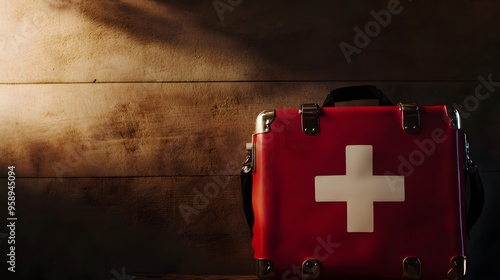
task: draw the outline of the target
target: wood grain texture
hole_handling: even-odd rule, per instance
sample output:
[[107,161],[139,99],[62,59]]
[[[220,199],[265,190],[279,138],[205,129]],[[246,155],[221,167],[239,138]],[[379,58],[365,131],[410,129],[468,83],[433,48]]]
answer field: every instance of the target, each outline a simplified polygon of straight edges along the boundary
[[[196,274],[200,275],[241,274],[252,275],[255,270],[250,233],[243,214],[238,176],[203,176],[197,177],[143,178],[66,178],[62,180],[37,178],[16,180],[16,208],[18,220],[17,249],[18,262],[24,265],[18,270],[22,279],[36,279],[40,275],[53,275],[58,279],[68,279],[82,275],[88,279],[112,278],[110,270],[126,269],[127,275]],[[488,275],[494,272],[495,266],[483,267],[489,260],[487,256],[493,254],[499,247],[487,242],[500,234],[497,218],[497,200],[499,195],[500,172],[482,172],[485,188],[485,207],[479,223],[472,229],[469,247],[472,271],[477,275]],[[219,193],[208,198],[206,204],[198,193],[205,193],[205,186],[220,184]],[[198,212],[189,216],[188,224],[178,208],[182,204],[195,208]],[[0,192],[0,200],[5,201],[6,192]],[[6,179],[0,179],[0,185],[6,185]],[[1,242],[0,249],[7,243]],[[0,217],[5,219],[5,211]],[[7,265],[1,264],[0,269]]]
[[[404,0],[399,2],[400,13],[391,15],[386,26],[376,31],[374,14],[381,15],[391,1],[383,0],[293,2],[289,1],[243,1],[221,16],[214,10],[213,1],[159,0],[44,0],[23,1],[5,0],[0,2],[0,132],[0,171],[14,163],[17,172],[18,248],[19,279],[118,279],[122,274],[138,276],[134,279],[252,279],[255,270],[249,231],[243,215],[238,174],[245,143],[250,141],[256,115],[264,109],[297,108],[302,103],[321,103],[330,89],[350,85],[373,84],[379,87],[394,101],[416,102],[420,105],[444,104],[462,109],[465,129],[472,144],[472,156],[482,171],[486,196],[484,212],[471,234],[469,261],[471,279],[492,279],[500,273],[495,257],[500,249],[498,216],[500,173],[500,118],[496,112],[500,103],[500,42],[495,27],[500,26],[499,1],[446,1],[432,2]],[[356,46],[357,27],[365,31],[367,24],[372,24],[373,37],[367,39],[363,47]],[[339,47],[342,42],[358,47],[349,63]],[[0,172],[0,185],[6,186],[5,172]],[[1,242],[0,252],[6,252],[6,242]],[[6,201],[5,192],[0,192],[0,201]],[[1,261],[0,270],[6,270],[6,262]]]
[[[236,175],[243,160],[245,143],[251,141],[256,115],[263,110],[277,108],[298,108],[301,103],[322,102],[329,90],[348,83],[257,83],[120,84],[34,85],[0,85],[0,103],[5,105],[0,112],[0,117],[3,121],[0,125],[4,140],[0,144],[0,151],[3,156],[0,169],[11,163],[19,166],[19,177],[85,177],[150,176]],[[473,156],[482,170],[500,170],[500,151],[495,148],[500,135],[494,127],[500,127],[500,119],[493,114],[500,101],[500,95],[493,93],[486,99],[467,105],[479,82],[451,83],[378,83],[379,87],[394,101],[416,102],[421,105],[447,104],[450,108],[462,106],[464,126],[472,143]],[[484,137],[484,127],[489,128],[489,137]]]
[[[399,1],[399,13],[391,15],[383,26],[371,27],[373,37],[366,37],[366,42],[355,43],[356,27],[366,31],[366,26],[376,22],[373,14],[387,9],[389,1],[360,1],[352,2],[320,0],[313,3],[281,1],[243,1],[219,18],[212,1],[193,1],[129,0],[125,1],[75,0],[39,0],[27,2],[8,0],[1,2],[4,14],[1,20],[0,43],[0,82],[16,83],[73,82],[187,81],[270,80],[401,80],[473,80],[480,72],[499,74],[499,40],[492,28],[500,25],[500,21],[495,12],[500,6],[500,2],[492,1],[457,2],[451,0],[429,3],[422,1]],[[358,49],[348,62],[339,46],[343,41]]]
[[[18,262],[23,263],[18,272],[22,279],[36,279],[38,275],[53,275],[58,279],[70,279],[74,276],[84,276],[88,279],[112,278],[110,271],[115,268],[118,272],[124,266],[128,275],[143,273],[206,274],[252,274],[254,270],[253,252],[251,246],[251,235],[243,213],[239,178],[235,176],[205,176],[199,177],[143,178],[112,178],[44,179],[16,179],[16,206],[18,226],[16,239]],[[183,205],[192,209],[186,220],[180,210]],[[0,199],[6,202],[6,192],[0,192]],[[7,242],[1,242],[0,248],[4,249]],[[1,179],[0,184],[7,185],[6,179]],[[6,212],[2,212],[0,218],[5,219]],[[6,268],[6,264],[2,263],[0,268]]]

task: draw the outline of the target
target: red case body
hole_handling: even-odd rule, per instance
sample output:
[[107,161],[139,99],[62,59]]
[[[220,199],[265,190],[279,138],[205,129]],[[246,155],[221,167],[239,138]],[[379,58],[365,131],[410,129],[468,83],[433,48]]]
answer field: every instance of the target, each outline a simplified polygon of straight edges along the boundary
[[[453,128],[445,106],[425,106],[419,108],[420,127],[417,133],[411,134],[402,129],[403,116],[399,106],[339,107],[323,108],[320,117],[320,133],[314,136],[305,135],[301,128],[301,115],[298,110],[276,110],[268,132],[253,134],[254,164],[252,199],[255,218],[253,242],[254,256],[257,260],[270,260],[272,264],[266,273],[280,279],[301,279],[302,265],[308,259],[320,260],[321,266],[321,279],[401,279],[404,273],[403,260],[408,257],[417,257],[421,264],[421,279],[445,279],[452,266],[451,261],[453,257],[465,255],[464,220],[465,203],[464,198],[464,183],[463,137],[461,129]],[[346,176],[346,150],[347,146],[372,146],[373,176],[385,176],[389,174],[404,177],[404,201],[384,202],[373,202],[373,232],[347,232],[347,203],[342,201],[316,202],[315,177],[320,176]]]

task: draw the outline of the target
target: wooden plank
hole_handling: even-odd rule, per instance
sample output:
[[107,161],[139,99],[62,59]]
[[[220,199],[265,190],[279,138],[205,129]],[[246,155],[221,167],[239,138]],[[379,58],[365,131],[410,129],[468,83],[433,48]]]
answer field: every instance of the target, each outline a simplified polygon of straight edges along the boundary
[[[209,203],[192,217],[188,225],[183,218],[178,208],[181,203],[194,207],[195,188],[204,193],[205,186],[228,178],[199,177],[150,178],[91,178],[65,179],[61,182],[56,179],[18,179],[16,187],[16,214],[19,226],[16,231],[17,257],[19,265],[19,275],[24,279],[33,279],[48,275],[57,275],[59,279],[70,279],[74,275],[86,275],[89,279],[112,278],[110,271],[125,269],[127,275],[160,275],[164,274],[199,275],[252,275],[255,270],[252,254],[251,239],[241,208],[241,200],[238,177],[230,176],[227,187],[221,188],[219,194],[209,199]],[[482,174],[485,187],[485,207],[478,223],[471,232],[468,253],[470,257],[470,275],[483,275],[494,272],[498,267],[486,265],[498,252],[499,225],[497,217],[499,192],[500,172],[487,172]],[[6,192],[0,192],[0,200],[5,201]],[[0,179],[0,185],[6,185],[6,179]],[[5,219],[6,212],[2,212],[0,218]],[[0,269],[7,265],[2,262]]]
[[[19,272],[23,279],[34,279],[43,275],[56,275],[61,279],[71,279],[72,274],[87,275],[89,279],[112,278],[111,269],[119,271],[125,266],[127,275],[145,273],[204,274],[252,274],[254,270],[250,232],[243,213],[239,180],[236,176],[224,177],[198,177],[65,179],[61,182],[56,179],[16,179],[16,214],[17,220],[16,241],[16,253]],[[187,223],[179,209],[183,204],[197,212],[190,215]],[[210,186],[208,196],[199,195],[197,191],[205,194],[205,186]],[[6,201],[6,192],[0,192],[0,201]],[[0,185],[7,185],[5,178],[0,180]],[[214,186],[223,182],[216,193]],[[5,220],[6,211],[2,211],[1,217]],[[0,268],[6,268],[6,263],[2,262]],[[1,235],[6,230],[0,230]]]
[[[139,176],[216,174],[237,174],[235,167],[243,160],[245,143],[251,140],[255,118],[259,112],[271,106],[268,102],[282,100],[283,93],[296,92],[306,92],[303,85],[288,84],[272,89],[263,90],[268,85],[210,83],[206,84],[135,84],[31,85],[3,86],[0,95],[2,103],[10,107],[0,113],[4,122],[0,125],[7,136],[0,149],[5,157],[1,164],[16,164],[20,169],[20,176],[35,177]],[[306,87],[314,90],[304,95],[304,99],[312,99],[313,92],[327,92],[320,84]]]
[[[219,16],[212,1],[163,1],[145,0],[109,1],[44,1],[28,2],[7,0],[2,2],[3,16],[0,23],[4,28],[0,32],[0,81],[5,83],[169,81],[286,80],[393,80],[397,79],[412,80],[473,80],[482,72],[499,74],[497,36],[490,28],[500,25],[500,20],[494,12],[499,9],[500,3],[495,1],[458,2],[450,0],[430,4],[420,1],[317,1],[313,4],[287,1],[235,1],[238,5]],[[353,49],[349,63],[340,46],[343,42]],[[382,10],[388,10],[389,3],[396,3],[390,18],[384,18]],[[359,39],[355,27],[367,34],[365,40]],[[374,18],[380,17],[381,26]]]
[[[245,143],[251,141],[255,118],[261,110],[277,108],[297,108],[301,103],[316,102],[321,104],[329,89],[357,83],[263,83],[112,84],[6,85],[0,86],[0,104],[4,105],[0,113],[3,140],[0,144],[0,170],[11,164],[17,165],[20,177],[53,177],[174,176],[209,175],[237,175],[244,156]],[[395,83],[376,83],[392,100],[414,101],[421,105],[445,104],[462,107],[464,124],[472,144],[473,157],[483,170],[500,170],[500,151],[497,146],[499,137],[500,117],[495,113],[500,102],[500,96],[494,93],[482,101],[473,96],[479,82],[461,83]]]

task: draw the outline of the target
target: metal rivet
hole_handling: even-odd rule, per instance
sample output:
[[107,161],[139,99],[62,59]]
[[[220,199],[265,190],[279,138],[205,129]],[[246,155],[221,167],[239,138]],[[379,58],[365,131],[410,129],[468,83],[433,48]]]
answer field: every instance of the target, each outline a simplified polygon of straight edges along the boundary
[[304,131],[308,131],[308,128],[304,128]]
[[404,126],[404,128],[406,131],[409,127],[408,126]]
[[416,129],[417,127],[418,126],[413,126],[413,129]]

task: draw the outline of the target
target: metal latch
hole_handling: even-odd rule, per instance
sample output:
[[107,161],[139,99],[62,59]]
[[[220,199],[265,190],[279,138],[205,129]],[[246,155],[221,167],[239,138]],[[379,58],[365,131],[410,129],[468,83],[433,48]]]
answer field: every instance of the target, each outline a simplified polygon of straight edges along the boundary
[[254,147],[253,143],[246,143],[246,158],[242,165],[242,170],[244,173],[248,173],[252,171],[253,170],[254,162]]
[[416,280],[420,279],[421,275],[421,262],[419,258],[415,257],[408,257],[403,260],[403,275],[402,279],[405,280]]
[[461,280],[465,279],[466,271],[466,257],[464,256],[454,256],[451,261],[452,269],[449,271],[446,279],[449,280]]
[[417,133],[420,127],[419,107],[416,103],[404,104],[400,102],[399,103],[400,109],[402,113],[402,125],[404,130],[408,133],[413,134]]
[[299,113],[301,114],[301,124],[302,130],[306,135],[313,136],[318,134],[319,132],[319,121],[320,109],[319,105],[315,104],[302,104],[300,107]]

